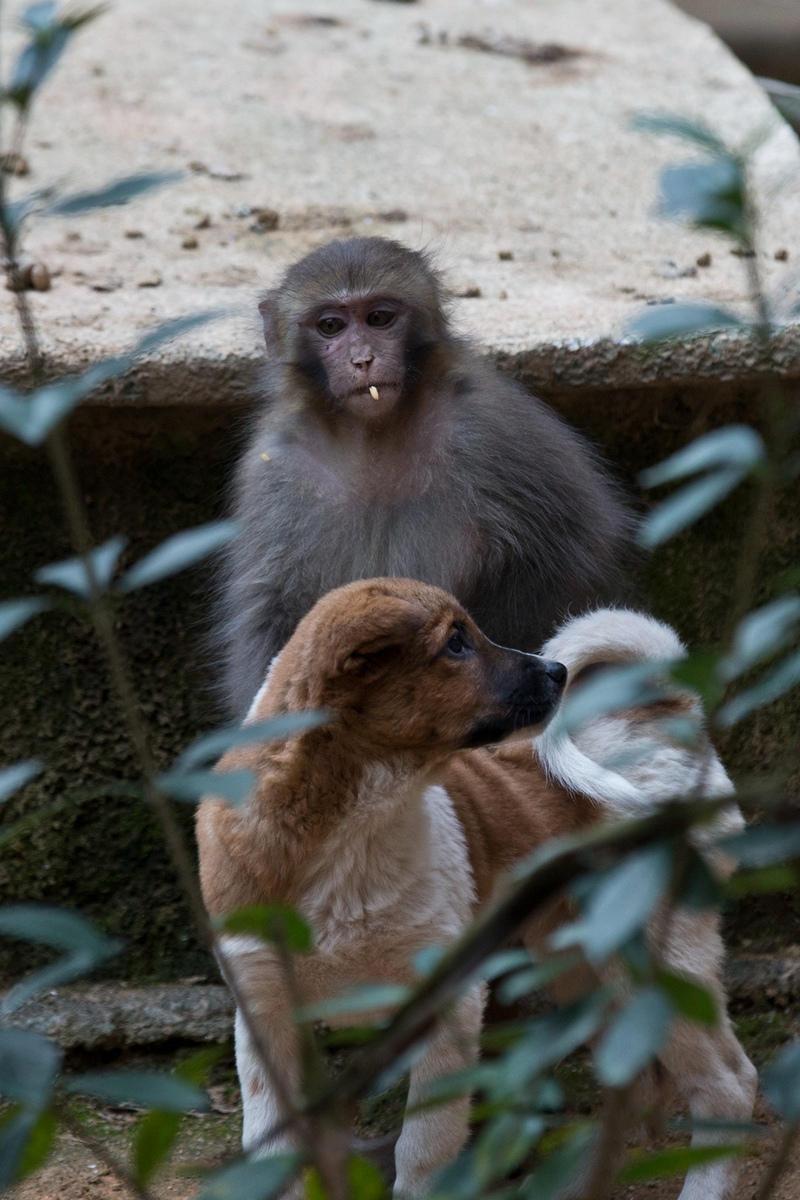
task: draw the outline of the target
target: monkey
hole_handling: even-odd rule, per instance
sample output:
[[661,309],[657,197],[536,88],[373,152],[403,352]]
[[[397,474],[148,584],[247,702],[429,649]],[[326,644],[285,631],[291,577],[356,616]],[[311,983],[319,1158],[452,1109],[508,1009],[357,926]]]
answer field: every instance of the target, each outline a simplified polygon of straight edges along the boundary
[[494,642],[534,651],[566,616],[619,597],[635,527],[632,511],[594,449],[547,406],[494,367],[451,328],[446,290],[429,254],[381,237],[357,237],[324,244],[293,265],[259,304],[268,356],[263,373],[264,402],[257,407],[235,475],[232,511],[242,527],[223,564],[217,627],[223,662],[223,693],[234,717],[246,713],[274,655],[289,638],[299,620],[325,591],[360,578],[391,575],[416,578],[453,592]]

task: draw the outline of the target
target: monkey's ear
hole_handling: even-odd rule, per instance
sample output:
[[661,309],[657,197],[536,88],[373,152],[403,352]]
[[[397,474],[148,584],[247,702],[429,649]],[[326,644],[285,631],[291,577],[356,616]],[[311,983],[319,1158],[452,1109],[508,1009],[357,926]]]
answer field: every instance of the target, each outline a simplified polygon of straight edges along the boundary
[[265,343],[270,354],[278,354],[280,341],[278,309],[273,293],[267,293],[262,299],[258,306],[262,320]]
[[344,636],[339,642],[336,665],[336,674],[352,674],[373,675],[379,673],[391,660],[394,652],[401,650],[423,627],[429,614],[422,606],[399,598],[383,598],[375,610],[348,630],[349,636]]

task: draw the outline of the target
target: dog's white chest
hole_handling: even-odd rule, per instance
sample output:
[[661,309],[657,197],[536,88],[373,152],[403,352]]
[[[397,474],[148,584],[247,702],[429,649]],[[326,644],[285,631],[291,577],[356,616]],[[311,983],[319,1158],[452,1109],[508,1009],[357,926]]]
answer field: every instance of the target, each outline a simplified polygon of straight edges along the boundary
[[329,842],[298,904],[315,932],[315,951],[300,969],[313,993],[322,987],[329,996],[332,984],[343,987],[362,980],[406,980],[412,978],[414,956],[421,946],[450,943],[468,923],[474,906],[475,892],[464,836],[447,792],[438,786],[398,798],[396,780],[372,778],[357,820],[345,824]]

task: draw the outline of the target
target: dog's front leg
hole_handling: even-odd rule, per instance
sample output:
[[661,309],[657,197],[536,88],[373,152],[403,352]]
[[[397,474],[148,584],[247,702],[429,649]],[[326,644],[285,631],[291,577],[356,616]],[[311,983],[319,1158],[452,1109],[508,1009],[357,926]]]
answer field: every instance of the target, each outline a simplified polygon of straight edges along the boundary
[[[396,1172],[394,1192],[396,1197],[417,1197],[425,1194],[437,1172],[458,1154],[467,1139],[470,1100],[468,1096],[416,1114],[407,1114],[395,1150]],[[472,988],[461,998],[453,1010],[440,1025],[411,1071],[407,1109],[412,1109],[425,1100],[430,1085],[439,1079],[469,1066],[477,1060],[485,994],[485,988]]]
[[[297,1046],[291,1006],[281,965],[269,949],[254,939],[239,937],[225,939],[223,971],[228,979],[233,975],[237,993],[246,1004],[247,1016],[237,1007],[235,1021],[235,1052],[242,1099],[243,1117],[242,1144],[244,1149],[262,1157],[290,1146],[293,1140],[286,1134],[271,1136],[270,1132],[287,1114],[285,1101],[295,1104],[299,1080]],[[269,1063],[264,1063],[259,1044],[264,1048]]]

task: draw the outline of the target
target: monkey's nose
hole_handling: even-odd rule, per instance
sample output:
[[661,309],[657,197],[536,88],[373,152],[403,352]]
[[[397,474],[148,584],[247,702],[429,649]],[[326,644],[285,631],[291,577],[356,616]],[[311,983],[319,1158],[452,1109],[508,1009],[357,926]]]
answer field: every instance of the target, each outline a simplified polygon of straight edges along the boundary
[[370,351],[364,351],[351,354],[351,365],[358,367],[367,368],[372,364],[374,357]]

